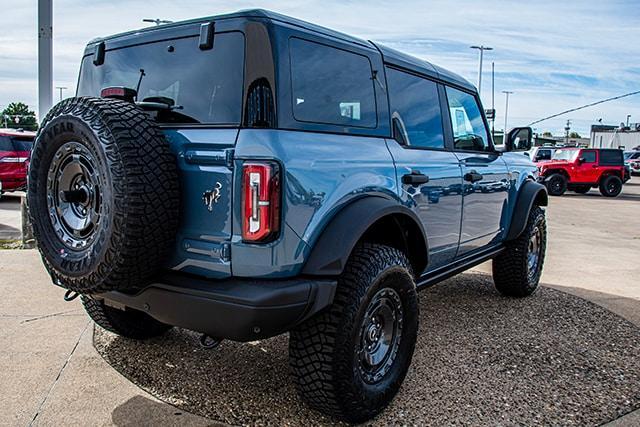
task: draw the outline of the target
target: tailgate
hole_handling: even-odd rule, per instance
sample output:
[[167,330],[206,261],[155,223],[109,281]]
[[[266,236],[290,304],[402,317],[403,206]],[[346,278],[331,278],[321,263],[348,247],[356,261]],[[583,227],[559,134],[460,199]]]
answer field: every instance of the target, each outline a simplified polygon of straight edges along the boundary
[[171,129],[164,132],[177,159],[179,172],[181,199],[181,219],[176,241],[176,245],[167,267],[180,271],[213,278],[223,278],[231,275],[230,251],[230,241],[232,234],[232,163],[233,147],[238,134],[238,129]]

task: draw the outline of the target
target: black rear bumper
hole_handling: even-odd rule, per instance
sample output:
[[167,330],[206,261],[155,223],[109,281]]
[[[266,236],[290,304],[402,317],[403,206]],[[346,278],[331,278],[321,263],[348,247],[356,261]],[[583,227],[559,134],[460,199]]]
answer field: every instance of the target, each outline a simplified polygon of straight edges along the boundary
[[285,332],[332,303],[337,281],[300,278],[281,280],[256,280],[242,279],[210,280],[179,274],[170,274],[135,294],[112,292],[94,295],[95,299],[103,299],[107,305],[120,309],[131,308],[145,312],[154,318],[164,323],[208,334],[212,337],[229,339],[237,341],[249,341],[271,337]]

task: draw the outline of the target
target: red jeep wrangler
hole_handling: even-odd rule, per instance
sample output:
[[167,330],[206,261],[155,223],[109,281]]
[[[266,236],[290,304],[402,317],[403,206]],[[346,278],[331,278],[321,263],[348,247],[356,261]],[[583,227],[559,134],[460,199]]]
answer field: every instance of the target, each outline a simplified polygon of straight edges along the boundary
[[630,178],[624,163],[623,151],[618,149],[599,149],[565,148],[556,151],[550,161],[538,163],[539,176],[538,180],[546,185],[549,195],[560,196],[568,190],[583,194],[587,192],[592,188],[599,187],[601,194],[607,197],[617,197],[622,190],[623,183]]

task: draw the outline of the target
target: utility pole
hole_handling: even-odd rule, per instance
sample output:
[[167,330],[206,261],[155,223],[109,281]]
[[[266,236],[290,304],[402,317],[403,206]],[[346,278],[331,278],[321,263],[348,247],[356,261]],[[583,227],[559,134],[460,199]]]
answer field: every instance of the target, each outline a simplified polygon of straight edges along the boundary
[[492,89],[491,104],[491,108],[493,111],[493,117],[491,121],[491,128],[492,138],[494,135],[495,111],[495,64],[492,60],[491,66],[492,64]]
[[42,120],[53,104],[53,64],[52,45],[53,27],[52,23],[53,11],[53,7],[52,0],[38,0],[38,110],[40,121]]
[[564,127],[565,133],[565,145],[568,145],[569,143],[569,135],[571,123],[571,119],[567,120],[565,128]]
[[508,121],[508,114],[509,98],[510,94],[511,94],[515,93],[512,91],[502,91],[506,96],[505,106],[504,123],[503,144],[506,140],[506,136],[508,131],[507,125]]
[[478,82],[478,86],[477,84],[479,96],[481,93],[482,74],[483,62],[483,54],[484,50],[489,51],[494,49],[491,47],[481,45],[479,46],[473,45],[475,46],[470,46],[470,48],[479,50],[479,61]]
[[66,87],[57,86],[56,89],[59,90],[59,97],[60,97],[59,101],[62,101],[63,97],[63,90],[69,89]]
[[630,119],[631,115],[629,113],[626,118],[626,127],[629,127],[630,125]]

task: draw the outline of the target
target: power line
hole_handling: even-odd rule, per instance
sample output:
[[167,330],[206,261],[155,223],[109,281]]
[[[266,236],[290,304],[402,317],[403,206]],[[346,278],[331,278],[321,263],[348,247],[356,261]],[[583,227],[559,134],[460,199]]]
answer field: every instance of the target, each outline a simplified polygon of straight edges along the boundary
[[640,94],[640,91],[637,91],[609,98],[588,104],[578,107],[563,111],[559,113],[540,119],[529,124],[528,127],[533,125],[549,119],[557,117],[568,113],[576,111],[593,106],[603,103],[615,100],[634,95]]

